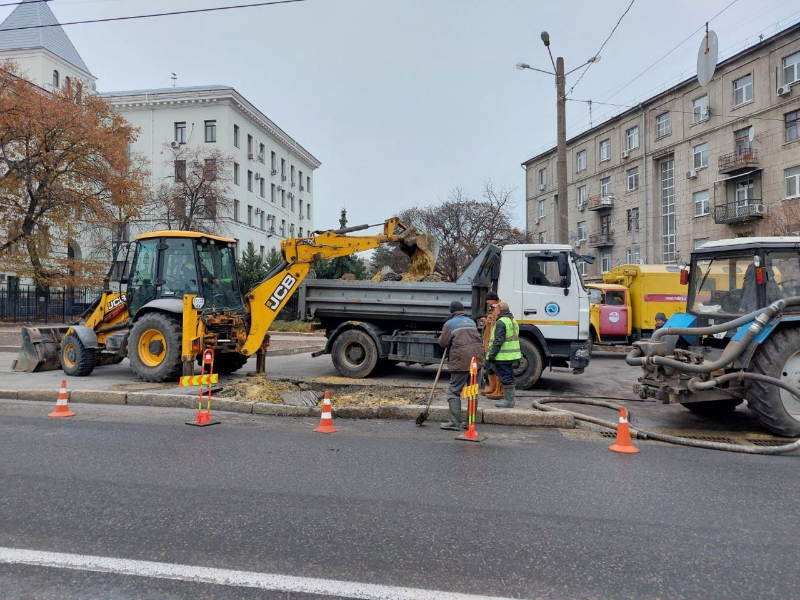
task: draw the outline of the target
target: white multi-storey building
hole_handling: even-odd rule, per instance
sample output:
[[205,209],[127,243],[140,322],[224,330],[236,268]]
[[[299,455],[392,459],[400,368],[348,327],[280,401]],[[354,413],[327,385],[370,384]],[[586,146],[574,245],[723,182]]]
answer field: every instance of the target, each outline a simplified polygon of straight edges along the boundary
[[[241,250],[250,242],[262,255],[278,245],[284,237],[300,237],[313,230],[314,208],[314,170],[321,166],[319,161],[232,87],[213,85],[115,92],[102,94],[141,134],[131,150],[145,158],[151,171],[153,188],[157,189],[161,183],[175,178],[175,165],[169,160],[175,156],[168,150],[179,145],[212,147],[231,160],[230,192],[233,198],[231,215],[221,215],[221,226],[226,230],[217,232],[238,239]],[[151,224],[139,223],[139,229],[146,228]]]

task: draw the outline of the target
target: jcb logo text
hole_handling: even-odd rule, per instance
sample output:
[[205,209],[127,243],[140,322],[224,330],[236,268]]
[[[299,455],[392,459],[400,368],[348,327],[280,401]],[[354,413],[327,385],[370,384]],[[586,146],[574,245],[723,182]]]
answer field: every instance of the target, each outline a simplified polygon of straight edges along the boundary
[[276,311],[282,302],[289,294],[297,282],[297,279],[291,275],[287,274],[269,299],[266,304],[271,310]]

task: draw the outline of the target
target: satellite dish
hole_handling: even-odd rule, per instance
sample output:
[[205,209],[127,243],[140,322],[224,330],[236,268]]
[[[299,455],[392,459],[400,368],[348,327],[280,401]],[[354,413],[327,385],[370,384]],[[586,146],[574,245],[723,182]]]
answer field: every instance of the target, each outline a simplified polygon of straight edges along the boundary
[[703,87],[707,86],[713,77],[716,68],[718,57],[718,39],[716,33],[712,31],[707,31],[706,35],[703,39],[698,52],[697,65],[697,75],[698,83]]
[[748,131],[748,140],[751,144],[753,142],[754,138],[754,128],[751,126]]

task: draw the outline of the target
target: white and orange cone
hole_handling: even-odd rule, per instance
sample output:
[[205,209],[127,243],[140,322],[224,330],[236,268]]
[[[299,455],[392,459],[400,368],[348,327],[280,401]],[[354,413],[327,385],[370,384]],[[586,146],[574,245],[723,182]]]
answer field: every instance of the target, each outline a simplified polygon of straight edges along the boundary
[[54,411],[48,414],[48,417],[55,418],[71,417],[76,415],[74,412],[70,411],[68,404],[68,394],[66,384],[66,380],[62,380],[61,386]]
[[609,447],[609,450],[616,452],[623,453],[634,454],[639,452],[639,449],[633,446],[630,433],[629,424],[627,418],[627,412],[625,407],[621,407],[616,439],[615,443]]
[[321,433],[335,433],[337,430],[333,424],[331,404],[329,391],[326,390],[324,396],[320,424],[314,431]]

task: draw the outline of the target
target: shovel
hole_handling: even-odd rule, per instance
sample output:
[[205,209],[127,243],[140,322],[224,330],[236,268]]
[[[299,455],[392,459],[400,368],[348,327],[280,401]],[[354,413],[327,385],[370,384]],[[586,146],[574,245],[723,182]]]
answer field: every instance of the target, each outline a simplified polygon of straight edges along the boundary
[[425,410],[418,415],[415,421],[417,426],[422,426],[427,419],[432,399],[436,389],[448,352],[448,347],[444,351],[429,397]]

